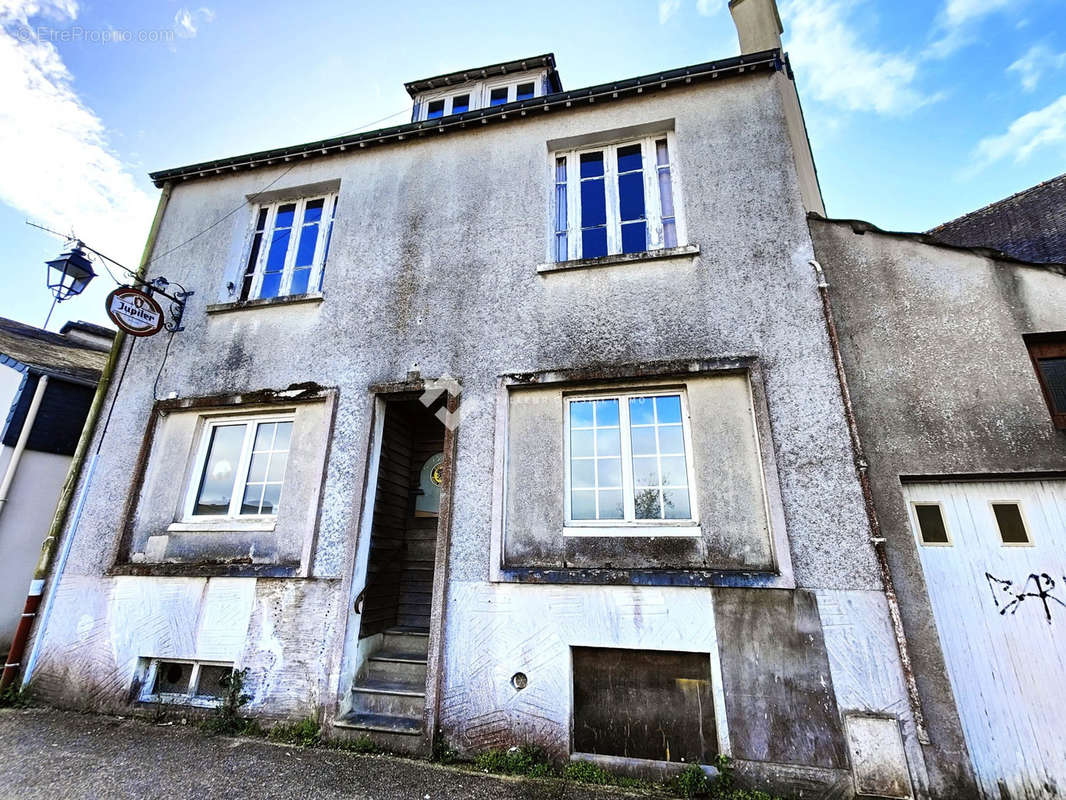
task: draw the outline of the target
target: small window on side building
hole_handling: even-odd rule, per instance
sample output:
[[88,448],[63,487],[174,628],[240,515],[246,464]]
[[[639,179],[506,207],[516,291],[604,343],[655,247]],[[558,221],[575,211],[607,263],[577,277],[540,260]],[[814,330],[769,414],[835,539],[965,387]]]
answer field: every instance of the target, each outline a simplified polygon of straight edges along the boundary
[[937,503],[915,503],[914,508],[921,540],[924,545],[951,545],[941,505]]
[[442,99],[432,101],[428,104],[427,111],[427,119],[441,118],[444,115],[445,101]]
[[1066,332],[1030,334],[1025,339],[1029,354],[1053,422],[1058,429],[1066,429]]
[[496,106],[506,104],[508,101],[508,97],[509,87],[497,87],[499,88],[492,89],[490,95],[490,106]]
[[991,506],[996,520],[1002,543],[1008,545],[1026,545],[1031,543],[1021,510],[1020,502],[993,502]]
[[534,83],[532,82],[518,84],[516,91],[516,100],[520,101],[533,98],[535,93]]
[[452,99],[452,104],[451,113],[453,114],[466,113],[469,109],[469,94],[466,94],[457,96]]

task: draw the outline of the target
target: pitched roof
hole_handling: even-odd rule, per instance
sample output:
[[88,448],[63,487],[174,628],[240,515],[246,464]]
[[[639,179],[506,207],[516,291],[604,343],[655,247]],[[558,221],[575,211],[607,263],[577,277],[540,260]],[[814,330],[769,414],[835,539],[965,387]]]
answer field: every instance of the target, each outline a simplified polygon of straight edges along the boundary
[[0,361],[21,370],[25,369],[82,383],[96,384],[108,359],[108,352],[73,342],[64,336],[0,317]]
[[931,229],[928,234],[949,244],[971,247],[992,247],[1021,260],[1038,263],[1066,263],[1066,173]]
[[692,83],[718,80],[744,74],[783,70],[791,78],[792,74],[786,57],[777,48],[659,72],[570,91],[563,91],[539,97],[437,118],[327,139],[295,146],[263,151],[153,172],[148,175],[158,188],[168,181],[207,178],[242,170],[268,166],[282,166],[296,160],[337,154],[350,149],[354,151],[372,146],[411,141],[425,137],[434,138],[438,135],[480,130],[483,124],[518,123],[522,119],[557,109],[580,108],[588,104],[618,102]]

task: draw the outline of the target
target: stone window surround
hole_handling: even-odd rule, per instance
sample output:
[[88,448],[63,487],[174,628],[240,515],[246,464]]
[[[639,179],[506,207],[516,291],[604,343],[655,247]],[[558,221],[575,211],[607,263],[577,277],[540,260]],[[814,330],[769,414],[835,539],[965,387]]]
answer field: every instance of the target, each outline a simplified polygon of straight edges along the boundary
[[[303,540],[299,564],[259,564],[144,562],[135,562],[130,559],[135,533],[135,519],[145,480],[153,443],[160,432],[160,422],[167,414],[177,411],[235,411],[246,407],[250,413],[266,409],[325,403],[326,430],[320,431],[324,444],[321,460],[320,484],[325,481],[333,435],[338,395],[338,389],[309,384],[293,384],[284,390],[263,389],[244,393],[177,398],[158,401],[151,411],[135,464],[122,515],[123,526],[114,561],[107,574],[114,575],[268,577],[310,577],[314,549],[317,541],[323,495],[320,485],[314,513],[314,524],[310,526]],[[199,438],[189,443],[190,453],[194,455]],[[189,476],[183,474],[181,498],[185,498],[185,482]],[[184,523],[177,523],[175,530],[183,527]],[[236,524],[234,530],[244,527]]]
[[[785,525],[784,512],[761,364],[755,356],[723,358],[700,358],[507,374],[497,377],[489,572],[489,582],[589,584],[620,583],[659,585],[796,589],[789,540]],[[531,385],[636,386],[642,379],[655,380],[727,373],[746,373],[750,382],[756,426],[764,445],[760,452],[770,528],[770,540],[777,568],[775,573],[714,570],[537,569],[516,569],[503,567],[504,512],[506,499],[509,388]]]

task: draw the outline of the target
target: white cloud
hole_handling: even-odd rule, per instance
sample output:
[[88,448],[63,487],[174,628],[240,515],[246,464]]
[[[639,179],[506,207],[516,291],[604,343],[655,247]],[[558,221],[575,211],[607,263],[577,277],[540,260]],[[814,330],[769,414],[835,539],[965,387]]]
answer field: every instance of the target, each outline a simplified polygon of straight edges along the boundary
[[722,10],[726,5],[724,0],[697,0],[697,10],[700,15],[705,16],[711,16]]
[[1066,156],[1066,93],[1046,107],[1026,114],[1013,121],[1003,134],[982,139],[974,150],[974,171],[1004,159],[1010,159],[1015,163],[1023,163],[1039,150],[1058,150],[1062,156]]
[[916,88],[917,62],[906,54],[883,51],[862,40],[850,17],[852,11],[863,4],[862,0],[786,0],[780,6],[787,37],[787,48],[793,63],[806,78],[805,87],[816,99],[850,111],[871,111],[887,114],[903,114],[934,100]]
[[215,14],[210,8],[202,7],[192,10],[186,7],[182,7],[175,13],[174,22],[176,34],[183,38],[194,38],[197,34],[201,24],[213,22]]
[[681,0],[658,0],[658,15],[660,24],[665,24],[670,18],[674,16],[679,9],[681,4]]
[[1020,82],[1024,90],[1030,92],[1036,88],[1045,71],[1066,68],[1066,52],[1056,54],[1045,44],[1040,43],[1032,46],[1026,53],[1007,68],[1008,72],[1017,73]]
[[135,264],[152,217],[154,200],[139,187],[117,156],[109,148],[103,122],[78,96],[72,86],[73,78],[53,44],[33,37],[29,19],[43,16],[66,22],[74,20],[78,9],[75,0],[40,0],[28,2],[0,0],[0,73],[4,76],[0,114],[0,201],[49,226],[65,232],[74,230],[94,247],[115,256],[128,265]]
[[939,36],[927,49],[924,55],[929,58],[946,58],[964,46],[975,40],[974,27],[982,19],[990,14],[1004,10],[1017,4],[1017,0],[948,0],[938,16],[935,29]]

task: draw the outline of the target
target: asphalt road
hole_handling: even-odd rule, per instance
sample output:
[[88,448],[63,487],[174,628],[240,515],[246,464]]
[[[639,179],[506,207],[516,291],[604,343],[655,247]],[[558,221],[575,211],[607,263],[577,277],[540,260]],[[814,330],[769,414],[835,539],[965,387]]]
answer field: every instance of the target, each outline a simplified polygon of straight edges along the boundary
[[335,798],[386,800],[500,800],[525,799],[576,800],[586,798],[618,800],[628,795],[618,791],[554,781],[503,778],[417,761],[378,755],[359,755],[326,749],[300,749],[257,740],[207,736],[192,725],[157,726],[140,720],[79,714],[46,709],[12,709],[0,711],[0,797],[27,800],[65,798],[108,800],[123,798],[261,798],[265,800],[331,800]]

